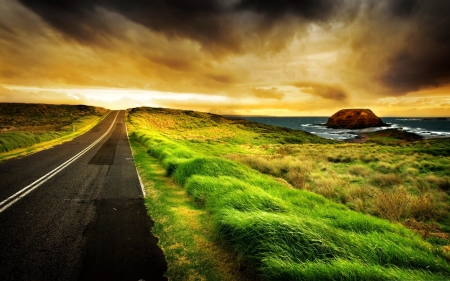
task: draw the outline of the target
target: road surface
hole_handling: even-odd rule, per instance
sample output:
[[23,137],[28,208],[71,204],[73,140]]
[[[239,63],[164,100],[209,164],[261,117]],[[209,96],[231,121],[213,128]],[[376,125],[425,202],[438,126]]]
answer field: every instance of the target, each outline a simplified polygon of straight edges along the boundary
[[163,275],[167,268],[163,253],[156,245],[157,239],[150,234],[153,223],[146,213],[141,189],[127,137],[124,121],[124,111],[112,111],[103,121],[87,133],[71,141],[44,151],[17,159],[0,162],[0,280],[167,280]]

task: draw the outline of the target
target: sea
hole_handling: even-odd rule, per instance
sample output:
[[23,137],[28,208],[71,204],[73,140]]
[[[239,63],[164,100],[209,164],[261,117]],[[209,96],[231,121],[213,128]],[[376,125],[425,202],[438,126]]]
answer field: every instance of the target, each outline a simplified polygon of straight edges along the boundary
[[256,117],[244,116],[229,116],[234,119],[238,118],[265,124],[293,129],[306,131],[324,138],[338,140],[344,140],[356,138],[358,133],[370,132],[392,128],[399,129],[407,132],[411,132],[419,135],[425,138],[437,138],[450,137],[450,118],[411,118],[407,117],[403,118],[399,117],[385,117],[380,119],[389,126],[360,129],[335,129],[327,128],[325,125],[329,117],[264,117],[260,116]]

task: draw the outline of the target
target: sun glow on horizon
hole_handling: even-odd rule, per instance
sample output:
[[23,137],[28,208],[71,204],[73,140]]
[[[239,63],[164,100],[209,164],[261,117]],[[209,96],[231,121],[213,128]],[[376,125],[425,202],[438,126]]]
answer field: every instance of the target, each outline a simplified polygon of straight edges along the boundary
[[[208,101],[218,103],[225,102],[229,99],[224,96],[210,96],[202,94],[192,93],[180,93],[162,92],[149,90],[135,89],[103,88],[87,88],[83,87],[75,88],[53,88],[37,87],[13,85],[3,85],[4,88],[12,90],[17,90],[26,93],[52,93],[58,95],[65,95],[69,97],[68,102],[85,103],[92,105],[96,105],[115,110],[141,106],[158,107],[158,100],[179,101]],[[75,101],[69,99],[71,98],[75,99]]]

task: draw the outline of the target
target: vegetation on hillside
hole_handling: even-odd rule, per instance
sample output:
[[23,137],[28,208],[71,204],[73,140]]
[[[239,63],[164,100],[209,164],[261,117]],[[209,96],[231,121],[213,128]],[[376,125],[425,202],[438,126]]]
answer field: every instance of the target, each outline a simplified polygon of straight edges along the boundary
[[[450,144],[449,140],[435,140],[400,145],[348,144],[326,140],[304,132],[263,125],[241,120],[229,120],[219,116],[198,112],[148,108],[138,108],[130,111],[128,118],[132,139],[142,144],[151,156],[163,166],[167,175],[172,177],[198,205],[210,214],[213,228],[217,233],[220,241],[224,241],[234,250],[240,261],[256,271],[264,280],[443,280],[450,275],[446,237],[435,237],[428,242],[398,222],[403,222],[408,225],[431,225],[440,231],[448,230],[448,202],[449,159],[439,152],[448,151]],[[176,225],[159,225],[175,231]],[[141,162],[149,161],[142,157]]]
[[36,104],[0,103],[0,153],[3,153],[2,158],[8,152],[31,147],[37,144],[45,143],[63,138],[67,139],[83,133],[94,125],[99,121],[101,116],[105,114],[107,110],[102,108],[80,105],[58,105]]
[[109,111],[103,108],[83,105],[61,105],[39,104],[9,103],[0,103],[0,133],[23,131],[31,133],[72,130],[74,126],[76,127],[75,121],[83,117],[92,116],[100,116]]

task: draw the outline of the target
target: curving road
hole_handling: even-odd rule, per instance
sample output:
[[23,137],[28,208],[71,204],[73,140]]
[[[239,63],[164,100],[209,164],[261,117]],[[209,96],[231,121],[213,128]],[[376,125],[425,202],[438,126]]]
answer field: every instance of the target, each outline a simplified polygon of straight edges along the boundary
[[21,158],[0,162],[0,280],[167,280],[163,275],[167,268],[163,253],[156,245],[158,240],[150,234],[153,223],[147,215],[143,201],[141,188],[132,157],[124,122],[124,111],[112,111],[103,121],[87,133],[71,141],[44,151]]

